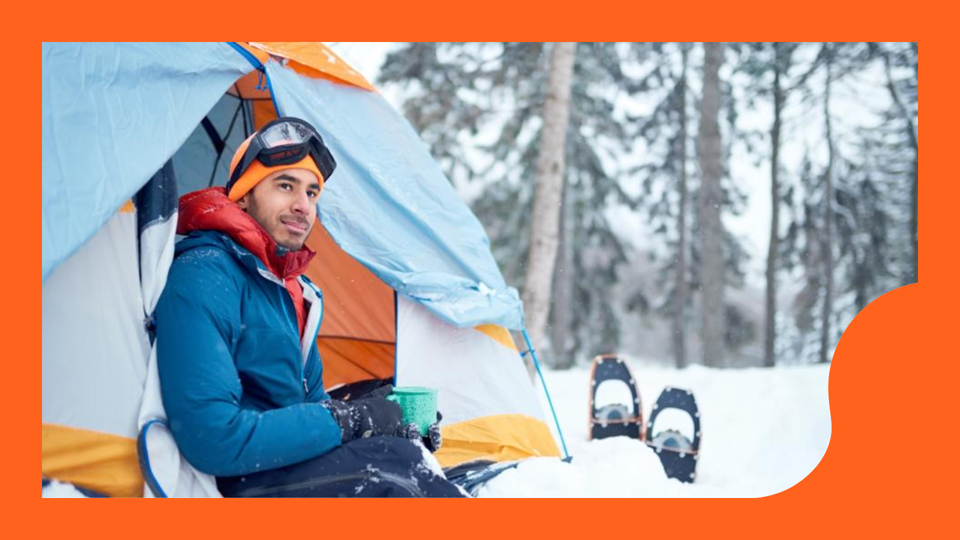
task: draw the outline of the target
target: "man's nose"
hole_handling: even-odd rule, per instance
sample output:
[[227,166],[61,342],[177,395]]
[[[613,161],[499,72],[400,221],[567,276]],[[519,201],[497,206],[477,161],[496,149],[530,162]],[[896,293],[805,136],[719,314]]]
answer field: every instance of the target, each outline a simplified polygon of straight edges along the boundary
[[299,192],[292,205],[291,210],[298,214],[309,215],[311,202],[309,197],[306,191]]

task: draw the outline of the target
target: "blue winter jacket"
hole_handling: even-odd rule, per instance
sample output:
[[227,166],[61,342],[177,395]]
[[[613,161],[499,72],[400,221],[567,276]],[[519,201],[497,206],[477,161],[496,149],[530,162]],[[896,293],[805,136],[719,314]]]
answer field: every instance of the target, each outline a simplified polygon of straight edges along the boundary
[[[292,299],[280,280],[267,270],[262,261],[222,232],[196,231],[177,244],[175,259],[156,312],[158,365],[163,399],[172,432],[184,457],[198,470],[217,476],[235,476],[282,467],[323,455],[341,444],[341,430],[330,413],[317,402],[329,399],[322,385],[322,366],[314,336],[305,362]],[[320,292],[304,278],[300,278],[304,284]]]

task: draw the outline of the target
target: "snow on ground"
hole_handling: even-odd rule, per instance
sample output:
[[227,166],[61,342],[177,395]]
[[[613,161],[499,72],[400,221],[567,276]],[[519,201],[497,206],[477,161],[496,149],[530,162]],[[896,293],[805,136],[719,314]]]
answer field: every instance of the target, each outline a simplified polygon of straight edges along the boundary
[[[623,437],[587,442],[590,368],[544,372],[573,462],[568,464],[553,458],[532,459],[488,482],[480,491],[480,497],[757,497],[775,494],[795,485],[816,467],[829,445],[831,426],[828,398],[829,366],[782,367],[774,369],[717,370],[695,366],[684,370],[664,369],[629,361],[634,376],[638,378],[645,419],[664,386],[693,390],[700,409],[702,438],[696,484],[684,484],[666,477],[655,453],[640,442]],[[670,422],[668,426],[690,435],[691,422],[675,415],[667,419],[665,411],[658,420]],[[597,402],[604,404],[602,395]]]

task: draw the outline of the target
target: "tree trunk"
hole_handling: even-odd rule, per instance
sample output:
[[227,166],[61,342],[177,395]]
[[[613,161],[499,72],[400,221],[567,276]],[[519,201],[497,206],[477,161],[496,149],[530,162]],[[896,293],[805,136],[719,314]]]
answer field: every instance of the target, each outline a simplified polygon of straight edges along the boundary
[[835,152],[830,111],[832,79],[832,51],[828,51],[826,66],[826,80],[824,106],[824,112],[828,160],[825,176],[825,228],[823,248],[824,264],[824,295],[822,309],[822,316],[820,354],[819,363],[826,363],[830,361],[831,329],[833,283],[833,208],[834,204],[833,183],[834,154]]
[[564,180],[560,229],[560,240],[553,280],[553,305],[551,310],[550,347],[555,369],[568,369],[575,364],[573,346],[572,323],[574,255],[573,245],[574,239],[572,205],[570,187]]
[[918,217],[919,209],[918,205],[919,201],[918,182],[918,151],[915,151],[912,170],[910,197],[910,221],[909,228],[911,247],[911,253],[912,275],[913,282],[919,282],[919,246],[918,242],[919,230],[919,224]]
[[677,368],[683,368],[687,366],[685,309],[688,295],[688,286],[686,265],[687,247],[687,207],[688,203],[687,180],[687,122],[686,99],[687,69],[689,49],[687,44],[682,44],[682,72],[679,91],[680,111],[680,167],[679,190],[680,198],[677,219],[677,226],[679,233],[676,270],[672,328],[673,350]]
[[910,194],[910,215],[909,226],[910,252],[909,256],[910,264],[910,274],[906,282],[910,283],[919,282],[918,218],[918,138],[917,127],[894,81],[890,63],[889,53],[884,49],[882,56],[884,63],[888,90],[894,103],[904,120],[908,138],[914,151],[914,159],[912,164]]
[[721,159],[721,145],[719,119],[721,94],[719,72],[723,59],[723,45],[719,43],[704,43],[705,52],[700,127],[698,137],[698,145],[702,182],[699,197],[699,223],[702,258],[700,271],[701,275],[703,320],[702,336],[704,365],[721,367],[725,365],[724,356],[724,276],[723,243],[724,237],[721,215],[723,200],[721,181],[723,170]]
[[776,336],[777,290],[777,277],[779,254],[779,235],[780,225],[779,220],[781,203],[779,186],[781,115],[784,103],[784,92],[781,79],[786,64],[784,60],[784,45],[775,42],[774,79],[773,89],[774,105],[774,118],[771,134],[772,155],[771,153],[771,199],[772,208],[770,233],[766,273],[765,345],[764,352],[764,366],[773,368],[776,364]]
[[543,126],[541,135],[532,215],[530,244],[527,263],[523,300],[526,316],[526,327],[534,348],[544,343],[550,307],[550,296],[558,243],[559,222],[565,159],[565,149],[570,107],[570,100],[576,43],[554,43],[551,55],[549,80],[543,112]]
[[[911,118],[911,123],[914,147],[914,157],[912,174],[911,199],[911,219],[910,230],[912,238],[914,277],[915,281],[919,283],[919,246],[918,242],[919,232],[919,201],[918,178],[918,136],[917,127]],[[918,43],[914,42],[912,48],[917,60],[913,67],[914,71],[914,75],[918,84]]]

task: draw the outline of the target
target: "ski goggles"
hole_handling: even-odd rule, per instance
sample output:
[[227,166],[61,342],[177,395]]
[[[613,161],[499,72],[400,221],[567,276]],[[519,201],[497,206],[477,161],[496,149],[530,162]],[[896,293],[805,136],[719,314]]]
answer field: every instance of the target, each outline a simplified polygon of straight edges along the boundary
[[270,122],[261,129],[250,141],[241,159],[232,172],[227,186],[228,191],[256,160],[269,168],[298,163],[309,155],[315,163],[325,182],[329,180],[336,167],[336,162],[317,131],[305,121],[292,117],[283,117]]

